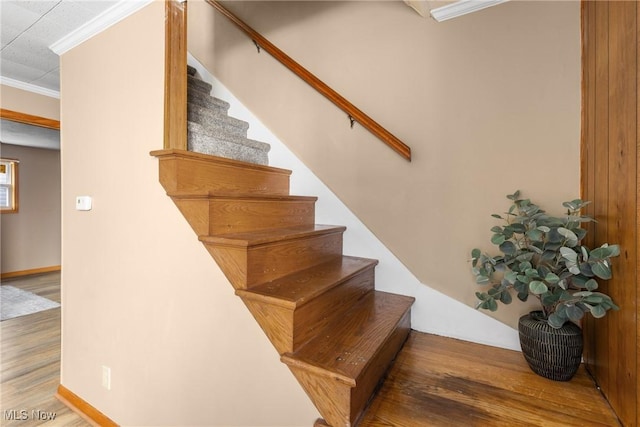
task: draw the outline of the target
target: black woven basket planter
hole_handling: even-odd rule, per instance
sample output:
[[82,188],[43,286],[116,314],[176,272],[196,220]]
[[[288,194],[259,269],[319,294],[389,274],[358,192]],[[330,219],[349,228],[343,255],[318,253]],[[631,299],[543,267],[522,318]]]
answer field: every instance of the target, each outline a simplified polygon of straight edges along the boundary
[[536,374],[555,381],[568,381],[575,375],[581,363],[583,348],[583,338],[581,328],[573,323],[568,322],[560,329],[552,328],[543,318],[542,312],[537,311],[523,316],[519,320],[519,336],[523,354],[529,366]]

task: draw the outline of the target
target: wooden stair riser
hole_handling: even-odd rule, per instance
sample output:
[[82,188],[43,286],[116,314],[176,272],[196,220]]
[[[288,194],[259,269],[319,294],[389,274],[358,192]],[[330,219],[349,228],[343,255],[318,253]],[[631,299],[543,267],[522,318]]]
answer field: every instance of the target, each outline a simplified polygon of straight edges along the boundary
[[265,244],[252,247],[230,246],[205,242],[205,246],[217,262],[235,289],[248,289],[256,285],[285,276],[299,270],[326,262],[342,254],[342,231],[286,241],[281,241],[271,244]]
[[390,338],[375,356],[356,383],[355,387],[344,383],[319,369],[308,369],[303,367],[288,365],[291,371],[309,395],[313,397],[316,407],[327,424],[333,427],[344,426],[354,426],[363,414],[369,401],[378,387],[384,379],[385,373],[401,349],[410,332],[410,312],[407,312]]
[[172,197],[172,199],[180,211],[187,220],[197,236],[208,234],[210,217],[209,201],[207,195],[202,197]]
[[240,197],[235,198],[212,195],[188,195],[170,194],[174,202],[197,235],[218,235],[264,229],[306,225],[312,225],[315,221],[315,198],[267,198],[267,199]]
[[339,286],[334,288],[319,298],[316,298],[296,310],[294,318],[295,323],[293,348],[289,351],[295,351],[305,343],[320,333],[330,323],[332,319],[341,317],[365,294],[373,290],[375,285],[374,269],[371,268],[345,282]]
[[228,159],[218,158],[211,160],[212,156],[204,155],[181,150],[159,150],[151,153],[160,161],[159,176],[160,182],[168,193],[182,192],[201,193],[208,193],[212,191],[227,193],[231,192],[259,194],[288,195],[290,171],[247,163]]
[[399,323],[394,333],[383,347],[381,347],[375,359],[362,374],[360,379],[357,382],[357,387],[352,389],[351,402],[351,421],[355,425],[364,412],[370,400],[384,380],[387,372],[390,366],[397,356],[408,337],[411,330],[411,314],[409,310]]
[[365,270],[332,288],[323,294],[300,306],[285,305],[275,301],[252,294],[250,290],[239,290],[235,292],[241,297],[264,331],[280,354],[295,351],[325,328],[333,318],[342,316],[346,312],[364,295],[374,289],[374,264]]
[[311,225],[315,223],[315,200],[256,200],[225,198],[212,198],[210,202],[209,229],[209,235],[216,235],[272,228],[280,228],[305,225]]

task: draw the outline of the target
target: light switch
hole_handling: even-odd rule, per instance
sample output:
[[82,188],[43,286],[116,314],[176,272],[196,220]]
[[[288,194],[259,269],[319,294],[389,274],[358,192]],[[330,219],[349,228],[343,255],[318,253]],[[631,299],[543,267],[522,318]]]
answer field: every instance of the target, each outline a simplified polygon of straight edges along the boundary
[[77,196],[76,199],[76,210],[81,211],[90,211],[92,208],[92,198],[89,196]]

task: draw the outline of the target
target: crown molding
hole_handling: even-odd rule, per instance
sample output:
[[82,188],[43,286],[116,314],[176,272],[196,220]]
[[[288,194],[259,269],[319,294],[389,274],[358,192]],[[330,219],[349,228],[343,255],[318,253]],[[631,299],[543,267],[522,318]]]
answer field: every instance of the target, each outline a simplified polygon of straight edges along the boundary
[[440,7],[431,10],[430,14],[436,21],[440,22],[474,12],[509,1],[510,0],[461,0],[456,2]]
[[61,55],[92,37],[96,35],[151,3],[154,0],[121,0],[113,6],[49,46],[52,51],[58,55]]
[[0,84],[12,87],[34,93],[50,97],[60,99],[60,92],[32,84],[9,78],[0,75]]

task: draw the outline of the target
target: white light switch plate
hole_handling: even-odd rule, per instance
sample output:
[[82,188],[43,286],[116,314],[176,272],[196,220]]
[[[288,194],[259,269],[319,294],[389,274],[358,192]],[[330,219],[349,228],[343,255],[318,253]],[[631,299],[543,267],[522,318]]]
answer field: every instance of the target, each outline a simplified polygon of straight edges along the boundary
[[89,196],[77,196],[76,199],[76,210],[81,211],[90,211],[92,208],[92,198]]

